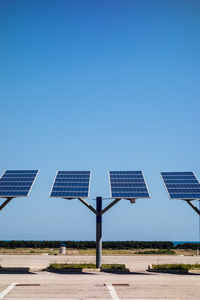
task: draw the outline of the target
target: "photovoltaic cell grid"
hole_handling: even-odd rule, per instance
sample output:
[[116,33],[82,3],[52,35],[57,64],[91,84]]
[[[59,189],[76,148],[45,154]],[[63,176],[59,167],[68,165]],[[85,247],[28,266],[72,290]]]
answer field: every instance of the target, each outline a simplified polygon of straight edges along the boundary
[[30,191],[38,173],[38,170],[6,170],[0,179],[0,197],[4,198],[13,197],[26,197],[29,195]]
[[50,194],[50,197],[59,197],[72,199],[75,198],[85,198],[89,197],[90,180],[91,176],[91,172],[89,171],[58,171]]
[[109,171],[110,188],[111,192],[111,198],[122,198],[127,199],[146,198],[150,198],[150,196],[148,190],[142,171]]
[[200,184],[193,172],[160,172],[161,176],[163,180],[165,186],[170,199],[176,199],[191,200],[200,199]]

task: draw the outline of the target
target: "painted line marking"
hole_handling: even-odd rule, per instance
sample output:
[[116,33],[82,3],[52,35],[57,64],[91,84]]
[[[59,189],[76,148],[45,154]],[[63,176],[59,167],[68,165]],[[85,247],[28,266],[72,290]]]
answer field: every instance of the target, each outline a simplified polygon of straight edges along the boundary
[[[28,300],[53,300],[57,299],[62,300],[79,300],[84,298],[55,298],[56,297],[52,298],[40,298],[36,297],[38,298],[26,298]],[[152,300],[152,297],[151,299],[149,298],[133,298],[129,299],[131,298],[126,299],[128,298],[123,298],[123,300]],[[110,300],[110,298],[85,298],[83,299],[86,300]],[[181,298],[169,298],[171,299],[167,298],[166,299],[164,298],[160,298],[155,300],[177,300]],[[19,300],[23,299],[20,297],[21,298],[7,298],[6,296],[5,300],[12,300],[16,299],[15,300],[19,299]],[[184,298],[184,299],[181,300],[188,300]],[[117,298],[117,299],[121,300],[118,298]],[[24,299],[25,299],[24,297],[23,300]]]
[[119,300],[119,298],[113,286],[111,285],[113,284],[108,283],[110,284],[106,284],[108,290],[113,300]]
[[2,298],[7,295],[18,283],[13,283],[9,285],[4,291],[0,293],[0,299],[4,299]]

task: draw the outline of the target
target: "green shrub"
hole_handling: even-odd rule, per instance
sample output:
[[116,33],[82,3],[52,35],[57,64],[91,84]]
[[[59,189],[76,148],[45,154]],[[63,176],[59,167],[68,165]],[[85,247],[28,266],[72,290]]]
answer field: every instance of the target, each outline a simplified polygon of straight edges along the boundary
[[30,250],[29,254],[30,253],[37,253],[33,250]]
[[[70,264],[66,263],[62,264],[56,263],[54,263],[49,265],[48,269],[60,270],[65,269],[95,269],[96,267],[96,265],[94,264]],[[119,270],[125,269],[125,265],[123,264],[102,264],[102,269],[112,269]]]
[[194,264],[164,264],[152,265],[152,268],[155,270],[189,270],[197,268],[200,268],[200,264],[196,264],[198,263]]
[[175,251],[170,249],[169,250],[167,249],[165,250],[156,250],[140,251],[134,252],[134,254],[149,254],[164,255],[174,255],[175,253]]
[[102,269],[110,269],[119,270],[123,270],[127,267],[123,264],[102,264]]
[[65,264],[53,263],[55,264],[51,264],[49,267],[49,269],[54,269],[58,270],[65,269],[81,269],[85,268],[90,269],[96,268],[95,264],[73,264],[63,263]]

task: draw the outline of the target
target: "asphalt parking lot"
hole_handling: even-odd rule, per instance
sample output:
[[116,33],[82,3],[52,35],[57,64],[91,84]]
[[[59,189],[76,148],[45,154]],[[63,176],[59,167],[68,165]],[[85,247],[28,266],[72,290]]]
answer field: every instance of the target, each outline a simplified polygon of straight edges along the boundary
[[200,274],[176,274],[150,273],[146,271],[149,264],[155,263],[174,262],[191,263],[200,262],[200,258],[197,256],[108,256],[103,257],[103,262],[110,263],[125,263],[130,270],[130,273],[123,274],[99,272],[71,273],[54,273],[43,271],[39,271],[39,268],[46,267],[51,261],[66,262],[93,262],[95,257],[89,256],[76,256],[66,257],[60,256],[56,257],[37,255],[2,255],[0,258],[0,264],[4,267],[13,267],[6,272],[0,272],[0,299],[28,299],[32,300],[39,299],[45,300],[50,299],[63,299],[68,300],[93,299],[97,300],[118,299],[187,299],[200,299]]

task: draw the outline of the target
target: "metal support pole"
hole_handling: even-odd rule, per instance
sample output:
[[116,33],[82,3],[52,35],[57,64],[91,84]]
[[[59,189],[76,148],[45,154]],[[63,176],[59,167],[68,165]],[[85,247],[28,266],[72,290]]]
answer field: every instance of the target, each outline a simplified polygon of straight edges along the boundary
[[190,202],[192,201],[185,201],[197,212],[200,216],[200,210],[194,205],[192,205],[194,204]]
[[[200,214],[199,217],[199,238],[197,251],[197,255],[199,255],[200,241]],[[200,210],[200,200],[198,200],[199,204],[199,212]]]
[[0,207],[0,211],[14,198],[10,197],[8,198],[6,198],[8,199],[4,201],[4,202]]
[[96,197],[96,210],[98,214],[97,213],[96,220],[96,268],[101,268],[102,252],[102,216],[100,214],[102,210],[102,197]]
[[86,206],[94,213],[97,215],[97,211],[83,199],[82,198],[78,198],[79,201],[80,199],[80,203],[81,202]]
[[100,215],[102,215],[113,206],[122,199],[117,199],[115,200],[111,203],[105,208],[101,211]]

